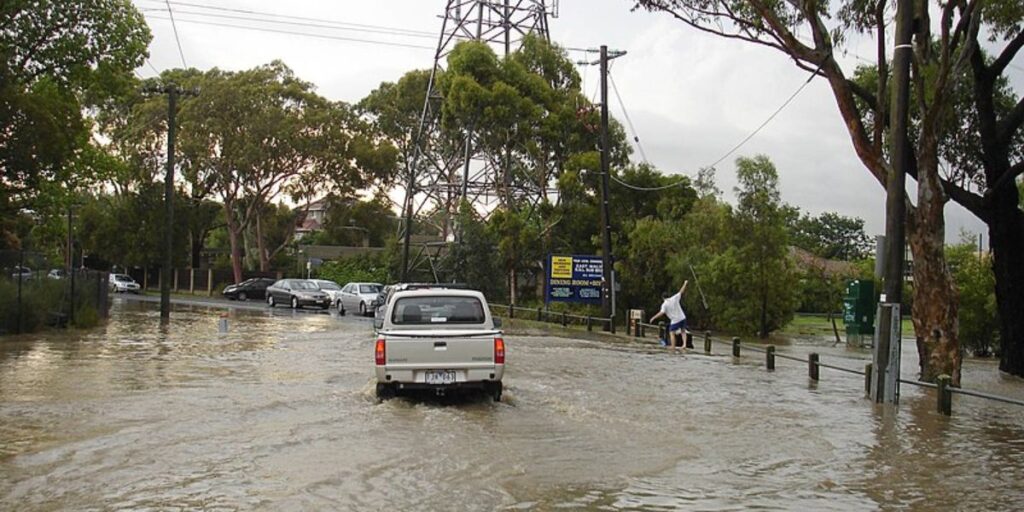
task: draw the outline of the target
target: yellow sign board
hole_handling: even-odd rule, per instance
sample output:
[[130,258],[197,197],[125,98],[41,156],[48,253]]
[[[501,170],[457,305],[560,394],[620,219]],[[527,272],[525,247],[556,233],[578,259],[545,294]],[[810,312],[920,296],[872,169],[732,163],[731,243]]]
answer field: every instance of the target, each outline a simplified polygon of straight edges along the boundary
[[573,258],[570,256],[552,256],[551,261],[551,278],[556,279],[571,279],[573,274],[572,269]]

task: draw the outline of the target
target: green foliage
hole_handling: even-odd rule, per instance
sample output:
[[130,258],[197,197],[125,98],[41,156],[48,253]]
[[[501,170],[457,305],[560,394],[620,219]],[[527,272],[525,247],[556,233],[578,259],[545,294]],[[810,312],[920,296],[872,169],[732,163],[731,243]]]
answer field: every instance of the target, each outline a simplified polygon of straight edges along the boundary
[[864,233],[864,221],[859,218],[846,217],[835,212],[825,212],[816,217],[805,214],[791,219],[788,226],[791,243],[822,258],[849,261],[861,260],[869,255],[872,249],[872,240]]
[[391,282],[389,268],[389,260],[387,254],[372,253],[326,262],[316,271],[319,278],[333,281],[343,286],[350,282],[368,282],[387,283]]
[[[0,3],[0,94],[0,193],[0,217],[7,217],[26,207],[40,215],[54,199],[77,185],[92,167],[88,163],[94,154],[90,145],[90,124],[83,115],[87,108],[98,105],[124,90],[132,81],[130,71],[142,63],[151,36],[141,14],[128,2],[121,0],[91,0],[75,1],[23,0]],[[11,232],[4,230],[0,238],[11,239]]]
[[389,239],[394,237],[397,218],[384,197],[378,196],[368,201],[358,200],[335,200],[329,199],[330,203],[321,230],[302,241],[313,244],[347,246],[361,246],[366,242],[372,247],[383,247]]
[[677,290],[682,282],[680,274],[671,271],[667,263],[682,249],[690,245],[683,233],[685,224],[677,222],[668,222],[650,217],[645,217],[636,221],[627,235],[629,243],[619,251],[616,269],[623,287],[619,299],[630,308],[639,308],[649,312],[657,311],[661,304],[661,293]]
[[460,205],[457,221],[463,236],[461,241],[453,246],[448,260],[451,264],[451,268],[447,269],[452,275],[452,280],[465,283],[483,292],[486,296],[491,298],[507,296],[506,280],[500,277],[506,275],[500,259],[496,255],[498,242],[493,231],[483,222],[476,217],[469,204],[465,202]]
[[965,239],[960,244],[948,247],[946,251],[947,260],[959,291],[960,304],[959,317],[959,333],[962,346],[977,356],[988,356],[999,351],[998,316],[995,293],[995,279],[992,270],[992,259],[990,254],[978,254],[977,248],[970,239]]
[[0,333],[12,333],[17,332],[20,312],[21,332],[33,332],[39,330],[52,321],[55,316],[61,313],[64,306],[64,287],[61,281],[45,279],[30,279],[22,283],[20,311],[18,302],[18,284],[8,279],[0,279]]
[[785,224],[785,210],[778,193],[778,175],[773,164],[764,156],[737,159],[737,175],[740,186],[736,189],[739,204],[729,223],[733,243],[721,253],[712,257],[704,266],[706,289],[715,321],[718,326],[735,332],[757,334],[763,338],[784,325],[791,319],[798,304],[797,290],[798,279],[788,255],[788,240]]

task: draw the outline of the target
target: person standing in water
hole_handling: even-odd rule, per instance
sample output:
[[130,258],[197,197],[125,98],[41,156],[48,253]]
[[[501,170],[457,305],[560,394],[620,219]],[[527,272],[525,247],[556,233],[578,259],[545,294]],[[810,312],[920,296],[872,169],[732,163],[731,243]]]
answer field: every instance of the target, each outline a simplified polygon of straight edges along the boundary
[[[667,317],[669,321],[669,325],[666,332],[667,340],[661,341],[669,347],[684,347],[685,342],[686,320],[686,315],[682,308],[681,301],[688,284],[688,279],[682,285],[677,294],[671,295],[667,292],[663,294],[663,303],[659,312],[650,319],[650,323],[654,323],[659,318],[663,316]],[[676,335],[678,335],[678,341],[676,341]]]

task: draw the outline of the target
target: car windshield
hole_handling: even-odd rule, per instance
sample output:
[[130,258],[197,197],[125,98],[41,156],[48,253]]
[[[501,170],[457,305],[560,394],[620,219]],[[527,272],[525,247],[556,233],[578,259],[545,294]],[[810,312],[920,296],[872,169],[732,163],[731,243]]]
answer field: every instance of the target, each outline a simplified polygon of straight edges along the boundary
[[315,283],[308,281],[294,281],[290,284],[292,288],[298,290],[320,290]]
[[318,282],[319,288],[322,290],[339,290],[340,286],[333,282],[327,281],[325,282]]
[[380,291],[381,287],[380,285],[374,285],[359,285],[359,292],[364,294],[368,294],[377,293]]
[[394,305],[392,320],[393,324],[480,324],[484,322],[485,316],[481,302],[476,297],[454,296],[421,296],[400,298]]
[[126,275],[115,275],[115,279],[116,281],[125,282],[129,282],[133,281],[131,277]]

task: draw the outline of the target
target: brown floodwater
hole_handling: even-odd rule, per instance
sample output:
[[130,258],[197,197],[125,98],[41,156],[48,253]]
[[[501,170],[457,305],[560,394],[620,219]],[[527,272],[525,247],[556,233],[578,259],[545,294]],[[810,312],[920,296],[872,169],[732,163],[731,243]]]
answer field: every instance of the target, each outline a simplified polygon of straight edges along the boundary
[[[109,324],[89,331],[11,337],[0,341],[0,510],[131,509],[158,510],[484,510],[505,509],[674,510],[1024,510],[1024,408],[955,395],[952,418],[936,414],[933,391],[904,385],[899,407],[878,406],[863,398],[863,377],[824,369],[819,383],[808,381],[805,365],[780,359],[775,373],[764,371],[762,355],[750,352],[735,362],[725,346],[715,346],[716,355],[670,354],[648,345],[556,337],[545,332],[510,329],[505,401],[497,404],[476,396],[443,401],[408,397],[377,404],[372,392],[372,325],[367,319],[283,310],[232,311],[227,334],[217,332],[218,309],[177,306],[170,325],[162,329],[154,305],[117,300]],[[1019,398],[1024,394],[1023,381],[1000,375],[993,361],[967,361],[964,386]],[[805,338],[779,349],[781,353],[822,352],[823,362],[861,370],[868,352],[829,347]],[[913,377],[917,357],[904,354],[904,376]]]

